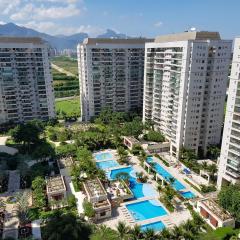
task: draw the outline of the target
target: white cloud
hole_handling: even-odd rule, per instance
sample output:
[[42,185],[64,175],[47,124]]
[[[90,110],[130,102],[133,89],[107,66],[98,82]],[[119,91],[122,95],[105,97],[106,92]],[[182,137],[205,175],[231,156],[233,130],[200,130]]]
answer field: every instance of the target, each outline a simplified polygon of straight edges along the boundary
[[20,5],[20,0],[10,0],[12,1],[6,0],[0,0],[0,5],[1,13],[5,15],[9,14],[11,11],[16,9],[16,7]]
[[0,25],[3,25],[7,23],[3,21],[0,21]]
[[35,30],[53,35],[63,34],[66,35],[70,35],[82,32],[87,33],[91,36],[94,37],[105,32],[105,29],[100,28],[95,26],[89,25],[82,25],[75,27],[69,27],[61,25],[59,25],[55,23],[50,21],[48,22],[42,22],[30,21],[30,22],[23,24],[17,24],[28,28],[36,29]]
[[10,17],[11,20],[18,21],[23,21],[27,19],[32,20],[36,20],[55,19],[59,19],[71,17],[80,14],[80,9],[79,9],[73,4],[69,4],[68,6],[64,7],[45,7],[43,4],[39,7],[37,7],[31,3],[30,3],[28,4],[27,4],[21,9],[17,12],[12,14]]
[[160,21],[157,22],[153,25],[156,27],[160,27],[164,24]]

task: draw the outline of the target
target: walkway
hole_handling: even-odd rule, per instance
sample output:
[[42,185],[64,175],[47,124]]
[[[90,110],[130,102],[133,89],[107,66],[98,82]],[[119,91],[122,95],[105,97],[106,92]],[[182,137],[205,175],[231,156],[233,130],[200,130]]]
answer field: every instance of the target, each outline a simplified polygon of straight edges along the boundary
[[58,71],[67,75],[67,76],[78,77],[76,75],[58,66],[52,63],[51,64],[52,68],[56,69]]
[[16,211],[15,204],[7,204],[6,207],[5,219],[4,224],[3,239],[9,237],[10,239],[10,237],[14,239],[18,239],[18,229],[19,221],[17,217]]
[[11,193],[18,192],[20,189],[20,175],[18,171],[16,170],[14,171],[9,171],[9,175],[8,188],[8,192]]
[[12,147],[6,146],[6,142],[9,137],[10,136],[3,136],[1,137],[0,138],[0,152],[4,152],[8,154],[13,155],[19,152],[18,151],[17,149]]

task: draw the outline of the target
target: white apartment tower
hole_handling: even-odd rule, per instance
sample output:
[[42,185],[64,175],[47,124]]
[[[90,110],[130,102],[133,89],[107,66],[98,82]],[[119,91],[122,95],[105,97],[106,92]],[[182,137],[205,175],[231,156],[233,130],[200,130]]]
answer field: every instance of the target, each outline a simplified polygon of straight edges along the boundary
[[86,38],[83,43],[78,45],[78,62],[79,74],[82,121],[87,121],[96,116],[105,108],[109,108],[114,111],[123,112],[127,112],[137,110],[142,110],[143,94],[144,62],[144,58],[145,42],[151,40],[142,38],[134,39],[112,39]]
[[48,45],[39,38],[7,37],[0,37],[0,124],[11,122],[25,122],[29,120],[36,119],[46,120],[55,117],[54,102],[54,96],[48,51]]
[[194,31],[157,37],[153,43],[146,43],[145,50],[144,102],[143,111],[143,121],[152,120],[156,129],[161,131],[171,141],[171,153],[173,157],[178,158],[179,154],[179,150],[183,147],[194,150],[196,154],[201,152],[205,154],[209,145],[214,145],[220,143],[224,111],[224,104],[228,78],[229,64],[231,53],[231,41],[221,40],[220,36],[218,32],[198,32]]
[[219,189],[223,185],[231,183],[236,184],[240,179],[240,38],[236,38],[235,41],[233,56],[232,66],[230,78],[230,83],[228,93],[228,97],[223,135],[221,153],[219,162],[218,179],[217,185]]

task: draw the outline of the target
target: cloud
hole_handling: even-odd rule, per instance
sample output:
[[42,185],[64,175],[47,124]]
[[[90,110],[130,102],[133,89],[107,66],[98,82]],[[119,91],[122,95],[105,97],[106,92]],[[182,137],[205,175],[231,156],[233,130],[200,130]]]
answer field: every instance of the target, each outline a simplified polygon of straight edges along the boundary
[[75,4],[70,4],[65,7],[46,7],[43,5],[39,6],[41,7],[36,7],[34,4],[30,3],[28,4],[27,4],[21,9],[17,12],[12,14],[10,17],[11,20],[16,21],[23,21],[27,19],[32,20],[36,20],[55,19],[61,19],[71,17],[80,14],[80,9],[77,8]]
[[157,27],[161,27],[163,24],[163,22],[159,21],[155,23],[154,26]]
[[0,25],[3,25],[7,23],[3,21],[0,21]]
[[37,30],[37,31],[47,33],[53,35],[63,34],[66,35],[70,35],[82,32],[90,34],[89,35],[89,36],[94,37],[105,32],[105,29],[100,28],[95,26],[89,25],[82,25],[75,27],[71,27],[60,25],[50,21],[45,22],[41,22],[31,21],[24,24],[17,24],[19,25]]
[[10,0],[12,1],[6,0],[0,0],[0,5],[1,13],[5,15],[9,14],[11,11],[16,9],[16,7],[20,5],[20,0]]

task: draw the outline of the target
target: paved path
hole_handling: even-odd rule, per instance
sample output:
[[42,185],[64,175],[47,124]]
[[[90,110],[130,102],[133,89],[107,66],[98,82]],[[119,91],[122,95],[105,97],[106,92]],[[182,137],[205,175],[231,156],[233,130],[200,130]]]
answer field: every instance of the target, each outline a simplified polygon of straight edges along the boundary
[[78,77],[76,75],[58,66],[52,63],[51,64],[52,68],[56,69],[58,71],[67,75],[67,76]]
[[77,96],[70,96],[70,97],[56,98],[55,97],[55,101],[59,101],[68,100],[79,98],[81,97]]
[[18,171],[16,170],[14,171],[9,171],[9,177],[8,188],[8,192],[11,193],[18,192],[20,189],[20,175]]
[[3,239],[9,237],[10,237],[14,239],[18,239],[18,227],[19,223],[16,212],[15,204],[7,204],[6,209],[5,219],[4,224]]

